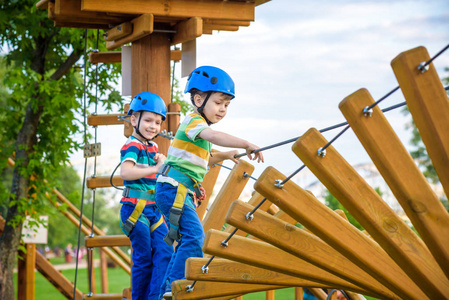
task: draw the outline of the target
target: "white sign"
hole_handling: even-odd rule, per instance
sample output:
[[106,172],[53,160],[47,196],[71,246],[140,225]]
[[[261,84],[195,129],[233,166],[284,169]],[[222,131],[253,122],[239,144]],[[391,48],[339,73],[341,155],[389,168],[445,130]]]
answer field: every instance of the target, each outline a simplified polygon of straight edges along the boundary
[[40,221],[38,224],[35,219],[32,219],[31,217],[27,216],[27,218],[23,224],[22,231],[22,239],[24,243],[43,244],[47,244],[48,232],[48,216],[40,216]]

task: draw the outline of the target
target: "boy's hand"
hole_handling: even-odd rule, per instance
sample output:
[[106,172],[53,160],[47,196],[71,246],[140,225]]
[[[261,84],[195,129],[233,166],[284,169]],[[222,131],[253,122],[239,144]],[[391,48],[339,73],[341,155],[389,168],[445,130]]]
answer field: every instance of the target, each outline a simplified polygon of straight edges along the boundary
[[[261,148],[255,145],[250,143],[246,150],[247,155],[250,160],[257,160],[258,163],[262,162],[262,163],[264,162],[264,158],[262,152],[251,153],[259,148]],[[252,156],[254,153],[254,157]]]
[[155,162],[156,162],[158,167],[160,167],[164,162],[166,158],[166,156],[161,153],[157,153],[154,157]]
[[238,164],[239,162],[237,158],[234,157],[237,156],[239,154],[238,150],[234,150],[232,151],[225,152],[223,153],[227,155],[226,156],[225,159],[229,159],[233,161],[234,163]]

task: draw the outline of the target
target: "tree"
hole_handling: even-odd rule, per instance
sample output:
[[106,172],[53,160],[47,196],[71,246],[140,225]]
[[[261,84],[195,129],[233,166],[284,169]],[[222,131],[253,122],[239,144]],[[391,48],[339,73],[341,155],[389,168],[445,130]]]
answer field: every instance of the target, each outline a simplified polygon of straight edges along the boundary
[[[81,147],[74,137],[82,130],[83,107],[79,102],[83,94],[83,71],[76,65],[83,57],[84,41],[87,40],[87,49],[93,48],[93,41],[97,40],[96,30],[85,30],[53,27],[53,21],[48,19],[47,11],[36,9],[34,0],[9,1],[1,0],[0,5],[0,41],[7,67],[3,82],[9,94],[0,110],[0,127],[2,131],[0,139],[0,169],[3,173],[8,157],[15,156],[15,163],[9,191],[3,190],[0,194],[7,197],[2,197],[0,206],[7,207],[5,228],[0,240],[0,299],[14,299],[13,275],[12,273],[17,250],[20,244],[22,224],[27,214],[35,218],[47,211],[49,206],[45,194],[50,191],[50,187],[44,180],[51,182],[63,165],[67,164],[70,152]],[[109,64],[99,67],[98,88],[101,103],[108,109],[120,100],[116,91],[112,91],[108,82],[117,82],[119,74],[119,64]],[[96,94],[92,91],[95,83],[92,78],[86,85],[88,103],[93,103]],[[104,51],[104,42],[99,42],[99,49]],[[94,67],[88,73],[93,75]]]

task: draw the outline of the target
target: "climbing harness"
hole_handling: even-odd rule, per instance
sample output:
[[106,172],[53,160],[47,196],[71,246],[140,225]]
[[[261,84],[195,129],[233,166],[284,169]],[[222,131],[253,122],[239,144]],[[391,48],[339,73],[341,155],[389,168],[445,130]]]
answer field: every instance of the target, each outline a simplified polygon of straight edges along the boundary
[[[128,234],[128,236],[130,235],[141,215],[146,205],[147,201],[154,201],[154,190],[146,191],[137,190],[129,188],[130,187],[125,187],[122,194],[123,197],[135,198],[139,199],[132,213],[124,223],[120,219],[121,224]],[[153,230],[157,228],[156,226]]]
[[178,170],[169,165],[164,165],[160,169],[158,173],[160,175],[170,177],[178,182],[178,186],[175,199],[169,213],[169,220],[170,226],[169,231],[165,237],[164,236],[164,241],[170,246],[175,242],[173,241],[178,240],[182,237],[179,232],[179,222],[184,209],[185,200],[187,196],[188,190],[193,191],[193,195],[195,200],[198,206],[200,205],[202,200],[206,197],[205,191],[201,184],[189,176]]

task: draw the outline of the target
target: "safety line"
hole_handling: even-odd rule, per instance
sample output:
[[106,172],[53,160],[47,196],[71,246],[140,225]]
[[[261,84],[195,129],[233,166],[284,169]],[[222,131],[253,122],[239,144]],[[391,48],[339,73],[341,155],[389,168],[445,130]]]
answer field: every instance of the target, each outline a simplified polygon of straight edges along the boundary
[[423,64],[419,65],[418,69],[422,72],[423,72],[428,65],[435,59],[439,56],[449,48],[449,44],[447,45],[435,55],[433,57]]
[[[86,181],[87,157],[85,159],[84,169],[82,190],[80,210],[80,215],[78,232],[78,236],[76,256],[75,277],[74,281],[73,300],[76,300],[76,295],[77,277],[79,257],[80,245],[81,234],[83,211],[84,197]],[[86,101],[86,90],[87,70],[86,65],[87,67],[87,29],[85,29],[84,38],[85,38],[84,45],[84,75],[83,106],[83,115],[84,119],[83,123],[84,127],[84,144],[87,145],[87,127],[86,108],[87,110]]]

